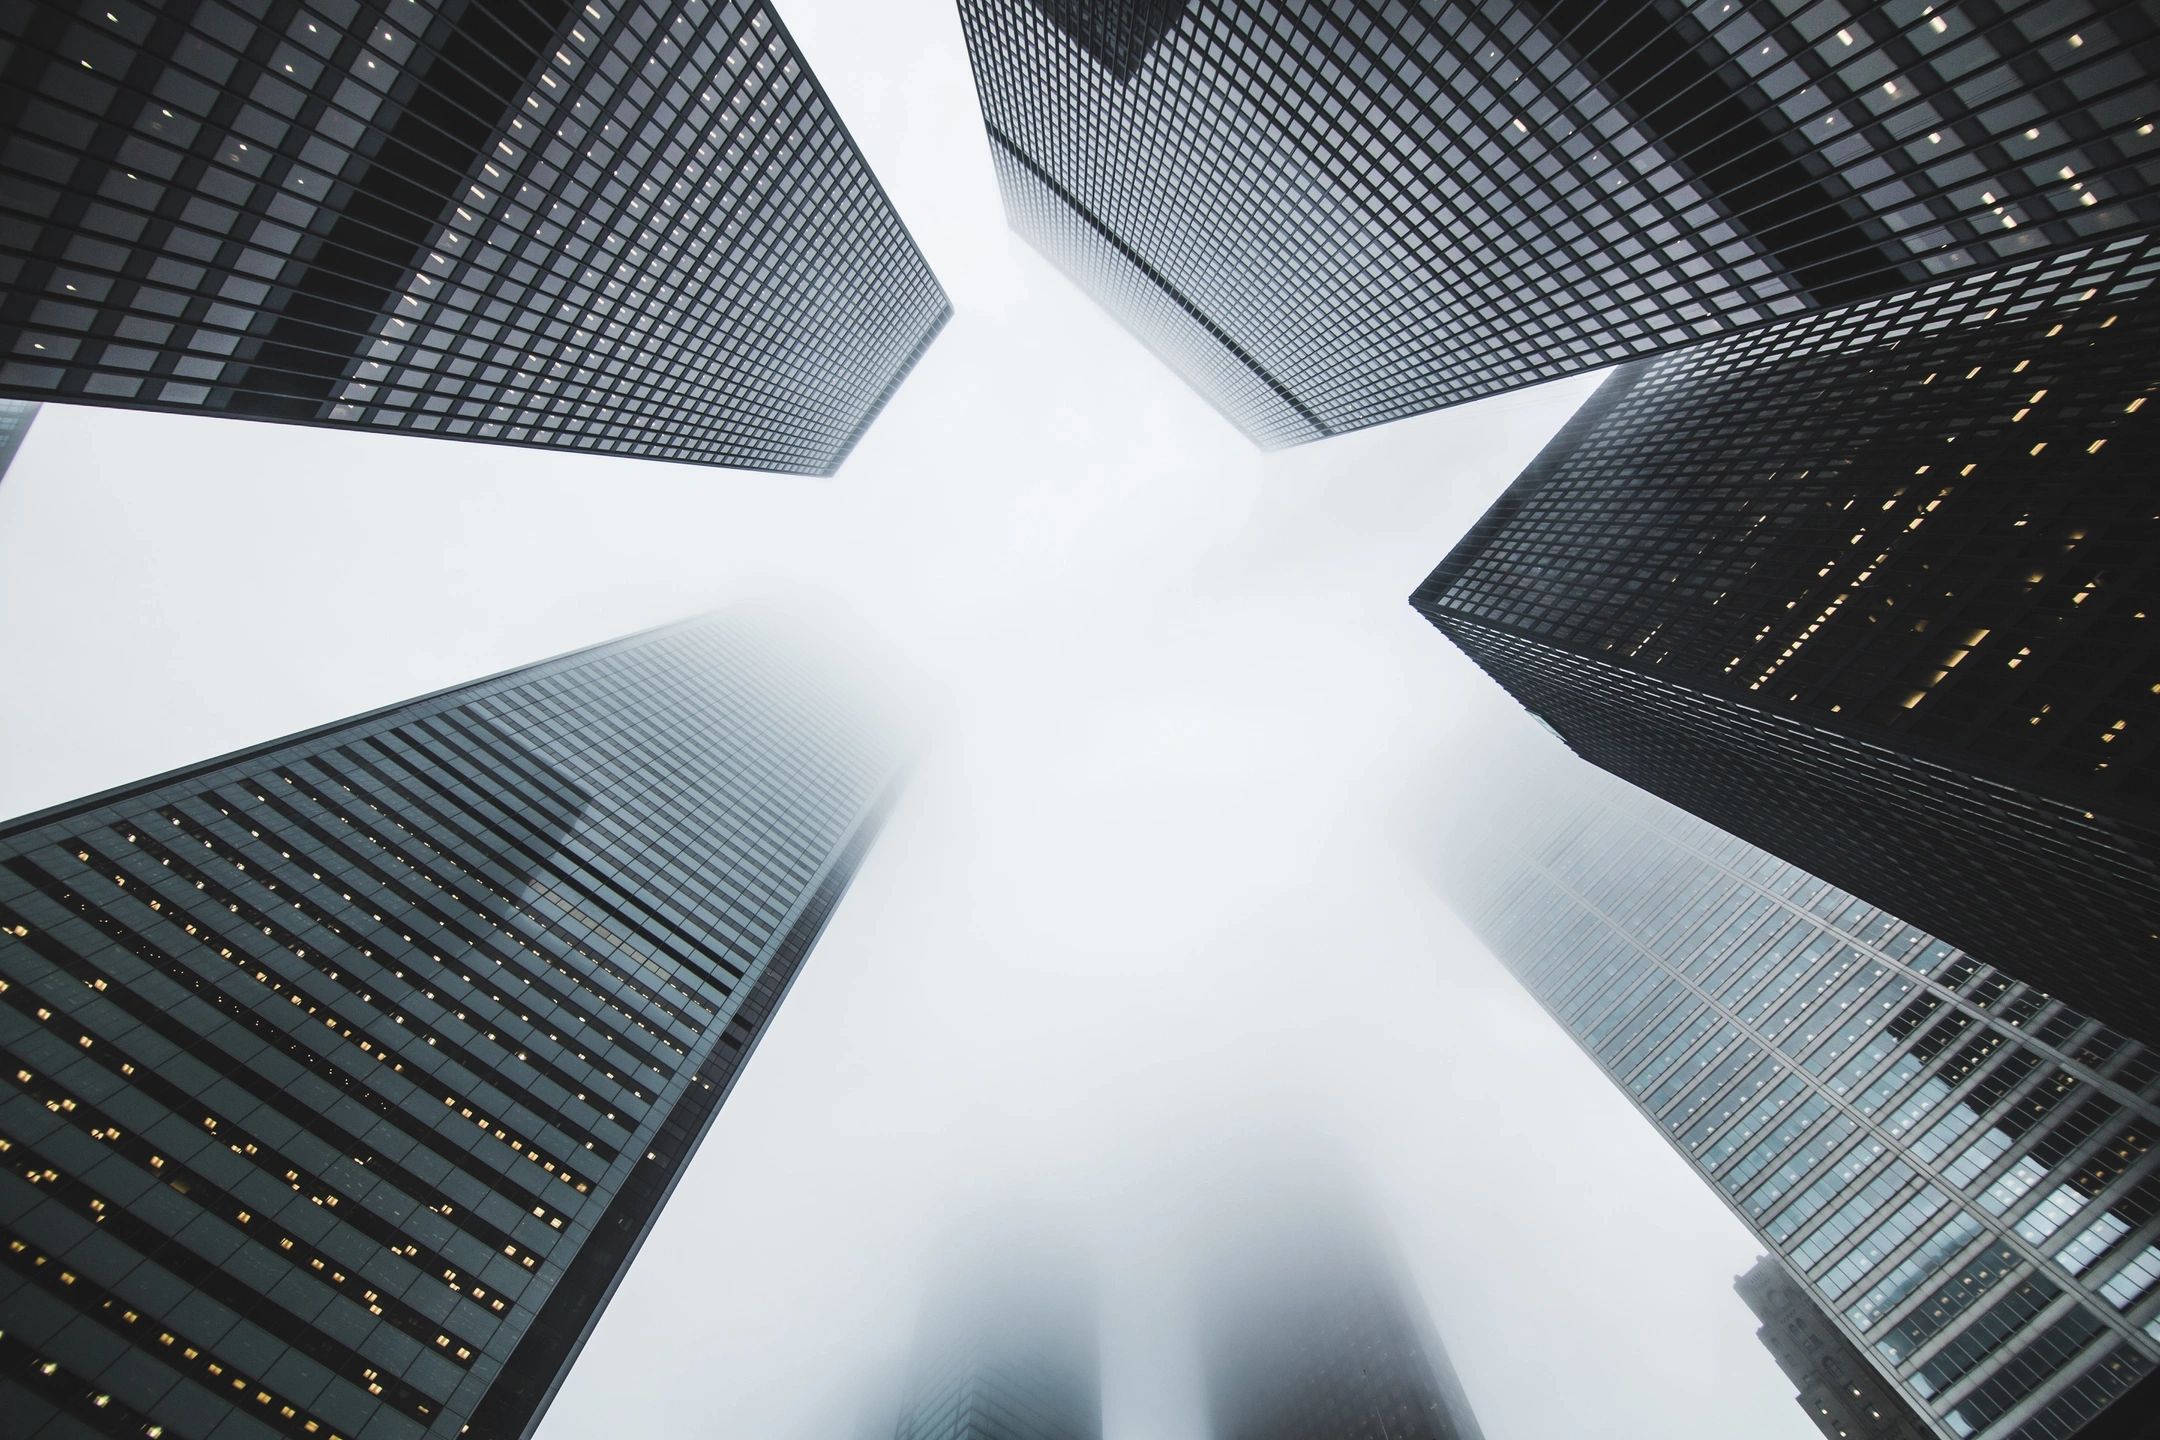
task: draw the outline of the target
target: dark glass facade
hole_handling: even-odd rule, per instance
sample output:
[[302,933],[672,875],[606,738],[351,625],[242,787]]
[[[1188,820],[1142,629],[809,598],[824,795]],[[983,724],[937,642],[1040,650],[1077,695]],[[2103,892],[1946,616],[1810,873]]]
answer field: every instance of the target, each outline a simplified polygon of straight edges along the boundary
[[750,625],[717,618],[652,631],[373,713],[28,818],[0,830],[0,1225],[6,1233],[0,1401],[10,1435],[513,1440],[530,1433],[853,874],[893,792],[894,752],[847,689]]
[[1584,757],[2148,1040],[2160,1038],[2160,767],[2160,523],[2150,498],[2160,326],[2149,286],[2160,269],[2160,243],[2138,236],[1802,318],[1619,369],[1414,594],[1411,603]]
[[1933,1440],[1935,1430],[1917,1417],[1778,1261],[1767,1254],[1734,1282],[1737,1293],[1762,1322],[1757,1334],[1779,1367],[1798,1388],[1795,1400],[1826,1440]]
[[1431,1322],[1377,1221],[1343,1196],[1294,1185],[1286,1192],[1239,1192],[1239,1213],[1218,1220],[1198,1288],[1199,1338],[1212,1437],[1222,1440],[1481,1440],[1483,1436]]
[[1492,782],[1466,809],[1439,882],[1471,927],[1821,1307],[1825,1320],[1938,1436],[1998,1440],[2063,1440],[2100,1415],[2160,1362],[2160,1054],[1863,900],[1613,779],[1568,763],[1566,772]]
[[9,7],[0,35],[0,394],[245,416],[803,473],[832,472],[950,314],[945,295],[769,4],[756,0],[539,0],[507,5],[468,0],[204,0],[182,6],[103,0]]
[[1911,0],[1547,0],[1409,5],[1353,0],[959,0],[981,104],[1010,221],[1259,443],[1273,448],[1357,428],[2160,222],[2156,19],[2143,7],[2078,0],[1998,0],[1982,5]]

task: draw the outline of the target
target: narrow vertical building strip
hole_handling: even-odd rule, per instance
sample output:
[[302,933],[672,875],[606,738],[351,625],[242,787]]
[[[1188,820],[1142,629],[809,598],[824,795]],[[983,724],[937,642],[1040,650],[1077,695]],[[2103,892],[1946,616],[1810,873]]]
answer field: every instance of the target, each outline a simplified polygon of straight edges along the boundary
[[10,400],[0,400],[0,479],[4,479],[37,414],[39,406],[33,403]]

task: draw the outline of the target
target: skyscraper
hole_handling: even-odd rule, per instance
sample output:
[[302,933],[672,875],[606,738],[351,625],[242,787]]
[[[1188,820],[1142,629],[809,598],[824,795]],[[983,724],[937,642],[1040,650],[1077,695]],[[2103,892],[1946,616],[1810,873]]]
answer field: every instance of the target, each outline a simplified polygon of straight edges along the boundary
[[39,408],[36,404],[0,399],[0,479],[4,477],[22,443]]
[[1197,1283],[1199,1339],[1214,1440],[1477,1440],[1483,1435],[1428,1316],[1375,1218],[1349,1198],[1300,1181],[1284,1185],[1240,1186],[1235,1213],[1215,1217]]
[[1094,1289],[1081,1265],[1049,1248],[1015,1242],[1011,1235],[984,1241],[979,1231],[925,1305],[897,1426],[888,1432],[896,1440],[1100,1440],[1103,1435],[1098,1320]]
[[1798,0],[1379,4],[1376,0],[959,0],[993,158],[1011,223],[1264,447],[1294,444],[2160,222],[2154,18],[2132,6],[2047,3],[1824,5]]
[[0,1226],[7,1232],[0,1403],[11,1434],[516,1439],[535,1425],[861,861],[896,783],[884,730],[840,683],[748,624],[712,618],[644,633],[401,704],[29,817],[0,830]]
[[1827,1440],[1932,1440],[1935,1430],[1912,1413],[1911,1409],[1773,1256],[1765,1256],[1735,1281],[1735,1289],[1762,1323],[1757,1334],[1782,1371],[1800,1388],[1795,1400]]
[[2149,293],[2160,243],[2138,236],[1794,320],[1619,369],[1411,597],[1414,605],[1583,757],[2147,1040],[2160,1040],[2160,767],[2160,523],[2149,498],[2159,317]]
[[2083,1014],[1841,890],[1585,766],[1495,785],[1466,807],[1441,884],[1493,952],[1794,1276],[1834,1327],[1940,1436],[2028,1440],[2068,1436],[2156,1366],[2160,1337],[2160,1057]]
[[7,54],[0,96],[0,394],[409,432],[803,473],[831,473],[950,314],[945,295],[776,15],[764,0],[555,0],[494,6],[459,0],[166,5],[100,0],[94,4],[12,7],[0,24]]

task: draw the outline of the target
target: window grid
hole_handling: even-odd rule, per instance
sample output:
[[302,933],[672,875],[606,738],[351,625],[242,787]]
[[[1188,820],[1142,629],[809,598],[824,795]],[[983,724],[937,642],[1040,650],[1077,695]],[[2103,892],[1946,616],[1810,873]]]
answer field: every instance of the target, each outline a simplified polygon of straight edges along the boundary
[[2119,1005],[2128,1029],[2160,1032],[2160,1006],[2143,980],[2160,910],[2160,830],[2152,820],[2160,746],[2160,644],[2146,611],[2160,577],[2160,523],[2144,500],[2143,459],[2152,447],[2155,241],[2138,237],[1941,281],[1903,295],[1813,314],[1619,369],[1414,594],[1411,602],[1583,756],[2072,1000]]
[[8,1330],[0,1394],[27,1434],[135,1415],[176,1435],[509,1436],[523,1434],[679,1173],[875,833],[894,780],[885,731],[843,685],[747,624],[713,618],[650,632],[383,710],[11,824],[0,837],[0,1208]]
[[959,11],[1009,219],[1263,447],[1298,443],[2151,225],[2159,219],[2150,18],[2129,4],[2030,0],[1858,6],[1827,0],[1664,0],[1633,6],[1542,0],[1502,6],[1307,0],[962,0]]
[[[1649,797],[1606,781],[1477,811],[1476,839],[1447,883],[1472,927],[1781,1260],[1882,1378],[1950,1433],[2007,1436],[2031,1420],[2035,1437],[2088,1417],[2160,1358],[2160,1249],[2160,1159],[2149,1152],[2160,1118],[2160,1057],[1858,898]],[[1671,1060],[1630,1060],[1647,1042],[1641,1018],[1670,985],[1687,992],[1674,1009],[1707,1011],[1710,1025],[1651,1029]]]
[[12,282],[0,307],[0,390],[17,395],[337,424],[803,473],[833,471],[949,315],[947,299],[768,4],[737,0],[540,0],[494,7],[430,0],[206,1],[186,8],[101,3],[10,12],[0,148],[0,255]]

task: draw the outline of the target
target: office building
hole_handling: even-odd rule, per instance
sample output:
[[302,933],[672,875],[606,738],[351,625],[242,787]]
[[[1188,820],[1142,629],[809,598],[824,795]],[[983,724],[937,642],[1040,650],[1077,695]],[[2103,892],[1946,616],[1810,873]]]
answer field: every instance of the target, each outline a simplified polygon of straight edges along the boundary
[[994,163],[1011,223],[1263,447],[1289,446],[1968,271],[2152,226],[2160,217],[2154,17],[2134,6],[2049,3],[1827,5],[1798,0],[1378,4],[1377,0],[959,0]]
[[2149,499],[2160,317],[2150,296],[2160,242],[2136,236],[1742,334],[1617,370],[1412,596],[1415,606],[1583,757],[2151,1043],[2160,1038],[2160,613],[2160,519]]
[[407,702],[32,816],[0,831],[0,1226],[6,1233],[0,1401],[10,1435],[517,1440],[530,1434],[853,875],[889,801],[895,770],[883,726],[850,690],[761,629],[722,617],[656,630]]
[[899,1440],[1103,1440],[1098,1321],[1095,1292],[1084,1265],[1054,1246],[1022,1242],[994,1231],[972,1235],[935,1288],[920,1323],[897,1425],[882,1432]]
[[0,478],[4,478],[36,415],[39,407],[31,403],[0,399]]
[[1799,1389],[1794,1399],[1826,1440],[1933,1440],[1934,1430],[1919,1419],[1774,1257],[1764,1256],[1735,1282],[1735,1289],[1761,1322],[1757,1334],[1779,1367]]
[[506,6],[447,0],[157,5],[138,0],[12,7],[0,24],[6,55],[0,114],[0,394],[392,431],[778,471],[831,473],[950,314],[945,296],[778,17],[764,0],[551,0]]
[[1808,1292],[1829,1323],[1940,1437],[2057,1440],[2075,1433],[2156,1367],[2160,1336],[2160,1056],[2066,1005],[1868,903],[1649,796],[1553,754],[1465,802],[1441,884],[1485,943]]
[[1236,1188],[1236,1212],[1213,1217],[1196,1288],[1199,1335],[1211,1435],[1220,1440],[1481,1440],[1482,1433],[1433,1325],[1378,1219],[1349,1197],[1300,1180]]

